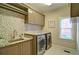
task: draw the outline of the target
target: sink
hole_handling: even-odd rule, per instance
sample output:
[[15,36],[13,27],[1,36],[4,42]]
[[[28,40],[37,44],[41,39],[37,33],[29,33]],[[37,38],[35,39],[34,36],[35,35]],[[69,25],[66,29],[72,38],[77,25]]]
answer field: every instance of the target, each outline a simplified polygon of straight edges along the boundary
[[22,40],[25,40],[23,39],[15,39],[17,40],[13,40],[7,41],[10,43]]
[[10,43],[22,40],[30,38],[34,38],[33,37],[28,35],[24,35],[24,36],[17,37],[13,40],[7,41]]

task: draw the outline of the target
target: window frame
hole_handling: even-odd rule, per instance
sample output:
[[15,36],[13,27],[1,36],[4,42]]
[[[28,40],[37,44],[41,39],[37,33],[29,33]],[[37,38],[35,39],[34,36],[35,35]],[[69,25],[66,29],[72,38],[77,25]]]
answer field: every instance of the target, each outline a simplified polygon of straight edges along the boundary
[[[61,37],[61,30],[62,30],[62,28],[61,28],[61,21],[68,18],[70,18],[70,20],[72,19],[70,17],[61,18],[61,20],[60,20],[60,25],[59,24],[60,32],[59,32],[59,38],[64,40],[74,40],[72,39],[73,38],[73,35],[72,35],[72,27],[73,27],[73,24],[71,24],[72,25],[72,27],[70,28],[69,29],[71,29],[71,39],[66,39],[66,38],[63,38]],[[68,28],[63,28],[63,29],[68,29]],[[71,23],[72,23],[72,22]]]

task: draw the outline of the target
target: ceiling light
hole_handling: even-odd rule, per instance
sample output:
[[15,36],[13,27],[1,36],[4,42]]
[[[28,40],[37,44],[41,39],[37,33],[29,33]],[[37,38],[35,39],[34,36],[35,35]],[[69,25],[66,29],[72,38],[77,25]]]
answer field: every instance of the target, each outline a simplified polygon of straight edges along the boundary
[[45,5],[49,5],[48,6],[52,4],[53,3],[44,3]]
[[32,13],[32,10],[29,9],[29,13]]

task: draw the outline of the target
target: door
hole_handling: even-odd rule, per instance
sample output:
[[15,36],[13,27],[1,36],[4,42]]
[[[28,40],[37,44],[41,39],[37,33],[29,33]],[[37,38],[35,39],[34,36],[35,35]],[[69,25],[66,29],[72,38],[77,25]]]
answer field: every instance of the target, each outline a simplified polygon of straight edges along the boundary
[[79,53],[79,17],[77,17],[77,45],[78,55]]
[[20,49],[18,44],[16,44],[14,45],[8,46],[0,49],[0,55],[20,55]]
[[33,10],[29,9],[28,10],[28,23],[35,24],[36,24],[35,18],[36,16],[35,17],[35,12]]
[[32,55],[32,44],[31,46],[32,42],[31,40],[29,41],[23,42],[22,45],[22,51],[21,49],[22,55]]
[[35,11],[30,9],[28,9],[28,23],[40,25],[44,25],[44,15],[42,15]]
[[20,52],[19,47],[16,43],[16,45],[11,46],[8,48],[7,46],[8,55],[20,55]]
[[46,44],[46,40],[45,35],[38,35],[37,38],[37,54],[40,55],[44,53],[45,52]]

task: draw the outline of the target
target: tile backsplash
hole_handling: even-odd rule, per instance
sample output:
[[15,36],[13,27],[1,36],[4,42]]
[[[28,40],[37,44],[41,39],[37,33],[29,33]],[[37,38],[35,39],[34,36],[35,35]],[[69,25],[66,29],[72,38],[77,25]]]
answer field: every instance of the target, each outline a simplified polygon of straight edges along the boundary
[[29,24],[25,24],[25,30],[28,31],[39,31],[43,28],[39,25]]
[[0,46],[5,45],[3,44],[7,44],[7,41],[12,40],[13,40],[13,37],[16,36],[17,37],[25,31],[39,31],[43,28],[39,25],[28,24],[24,24],[24,22],[25,16],[18,13],[14,12],[1,8],[0,9]]
[[12,39],[13,32],[15,29],[18,35],[20,34],[25,30],[24,25],[24,15],[23,15],[10,11],[0,8],[0,41],[1,39],[7,41]]

